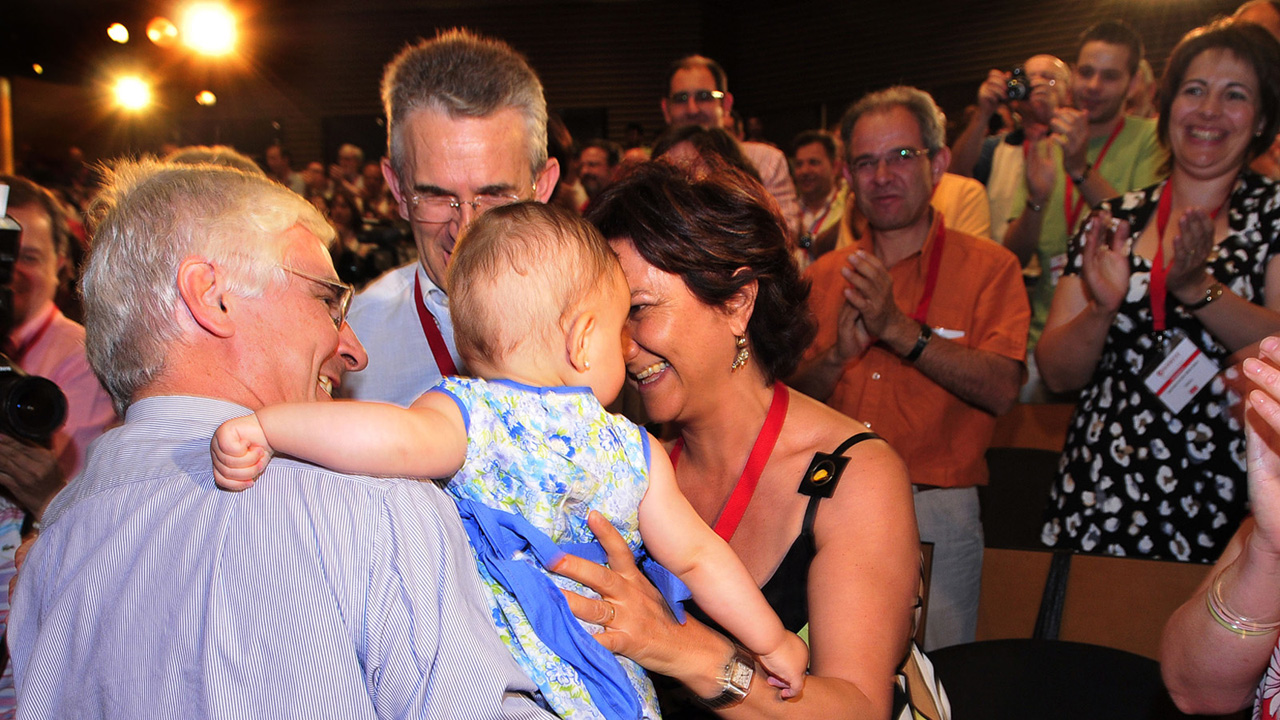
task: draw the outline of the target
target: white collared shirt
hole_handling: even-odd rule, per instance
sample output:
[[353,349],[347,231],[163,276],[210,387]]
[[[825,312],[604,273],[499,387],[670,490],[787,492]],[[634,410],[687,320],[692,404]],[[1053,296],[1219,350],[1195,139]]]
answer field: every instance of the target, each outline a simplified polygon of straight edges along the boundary
[[414,294],[415,275],[421,283],[425,306],[435,318],[456,366],[462,368],[462,362],[457,352],[447,296],[427,275],[419,263],[415,262],[388,272],[369,286],[354,299],[347,319],[368,354],[368,365],[362,372],[346,374],[339,390],[340,396],[362,400],[388,402],[405,408],[437,383],[442,375],[435,361],[418,315]]

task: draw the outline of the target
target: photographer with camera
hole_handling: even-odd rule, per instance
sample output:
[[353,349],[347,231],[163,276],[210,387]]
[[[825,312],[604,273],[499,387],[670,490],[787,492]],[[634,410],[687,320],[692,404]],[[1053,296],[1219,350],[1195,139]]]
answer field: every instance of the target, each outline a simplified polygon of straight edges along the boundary
[[[991,238],[1001,243],[1013,212],[1013,199],[1024,182],[1024,144],[1044,136],[1057,110],[1068,105],[1070,72],[1065,63],[1052,55],[1036,55],[1011,71],[993,69],[978,90],[976,112],[953,146],[949,172],[977,179],[986,186],[990,206]],[[1003,103],[1013,111],[1016,126],[1010,131],[990,137],[987,132],[991,119]]]
[[[0,308],[0,328],[7,328],[2,349],[7,358],[28,375],[47,378],[59,387],[67,400],[66,423],[48,438],[48,449],[35,443],[18,441],[44,438],[14,438],[27,433],[12,431],[8,423],[0,422],[0,436],[4,451],[0,458],[0,484],[28,511],[38,516],[52,497],[82,466],[87,445],[116,419],[111,402],[87,363],[84,347],[84,327],[65,317],[53,302],[62,273],[67,272],[70,232],[64,210],[48,190],[22,177],[0,176],[0,184],[9,186],[8,215],[21,226],[20,241],[9,285],[13,297],[8,316]],[[48,467],[48,460],[33,461],[34,455],[51,454],[60,478],[32,484],[27,468]]]
[[[1167,154],[1158,142],[1155,120],[1124,115],[1124,103],[1136,81],[1143,50],[1142,40],[1128,24],[1110,20],[1089,28],[1082,34],[1071,84],[1072,107],[1059,107],[1048,127],[1049,135],[1032,143],[1026,155],[1025,182],[1010,211],[1018,217],[1008,227],[1003,242],[1026,265],[1034,255],[1039,260],[1041,274],[1032,291],[1032,320],[1028,348],[1033,351],[1049,312],[1053,293],[1066,262],[1067,242],[1093,207],[1104,200],[1152,184],[1162,177]],[[1031,392],[1039,385],[1033,377]]]

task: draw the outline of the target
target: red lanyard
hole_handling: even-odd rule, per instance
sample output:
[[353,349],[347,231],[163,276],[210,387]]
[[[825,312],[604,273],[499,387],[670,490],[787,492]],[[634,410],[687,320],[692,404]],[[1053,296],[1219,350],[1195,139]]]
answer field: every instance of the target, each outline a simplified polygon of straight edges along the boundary
[[[1164,261],[1164,236],[1170,218],[1173,192],[1173,183],[1171,178],[1163,188],[1157,211],[1157,248],[1153,258],[1149,284],[1153,325],[1154,330],[1158,332],[1166,329],[1166,305],[1167,291],[1166,282],[1168,271]],[[1222,207],[1220,204],[1210,215],[1211,219],[1216,219]]]
[[[714,531],[727,542],[732,538],[753,495],[763,470],[774,448],[784,421],[789,403],[789,394],[785,385],[779,381],[774,387],[773,397],[764,423],[754,443],[745,467],[736,485],[713,527]],[[683,447],[683,439],[678,439],[669,455],[674,469]]]
[[924,290],[919,302],[911,317],[919,323],[925,323],[938,280],[942,255],[946,237],[945,228],[943,218],[938,219],[938,228],[932,249],[929,257]]
[[421,290],[420,279],[415,272],[414,296],[420,323],[440,373],[445,376],[459,374],[453,361],[436,319],[425,306]]
[[[1068,180],[1065,184],[1064,201],[1064,210],[1067,234],[1070,235],[1074,233],[1074,229],[1085,204],[1083,193],[1078,201],[1074,199],[1075,190],[1074,183]],[[1093,164],[1093,166],[1100,169],[1109,149],[1124,127],[1126,120],[1122,117],[1106,141]]]
[[16,365],[21,365],[26,355],[35,345],[39,343],[51,326],[57,314],[56,309],[51,309],[48,316],[35,332],[24,342],[20,345],[16,345],[10,339],[7,344],[12,345],[13,352],[10,358]]

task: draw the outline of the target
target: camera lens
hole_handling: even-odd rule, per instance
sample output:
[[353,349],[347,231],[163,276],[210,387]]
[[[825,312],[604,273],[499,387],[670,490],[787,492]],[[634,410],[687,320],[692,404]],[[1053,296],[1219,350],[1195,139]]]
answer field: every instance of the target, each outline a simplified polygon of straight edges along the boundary
[[43,441],[50,437],[65,421],[67,409],[66,398],[56,384],[45,378],[13,374],[7,374],[0,383],[0,425],[15,436],[34,441]]
[[1025,99],[1030,95],[1031,87],[1026,78],[1024,69],[1021,67],[1016,67],[1010,72],[1010,77],[1007,82],[1007,88],[1006,92],[1008,100],[1021,100]]

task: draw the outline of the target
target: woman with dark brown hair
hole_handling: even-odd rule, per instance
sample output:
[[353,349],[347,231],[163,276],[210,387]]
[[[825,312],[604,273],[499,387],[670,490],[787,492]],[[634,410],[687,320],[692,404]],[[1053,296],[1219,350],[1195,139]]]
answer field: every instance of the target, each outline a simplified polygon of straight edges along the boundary
[[1228,383],[1240,353],[1280,327],[1280,186],[1248,170],[1250,160],[1266,150],[1280,125],[1280,43],[1257,24],[1229,22],[1192,30],[1172,51],[1162,82],[1158,132],[1170,155],[1170,177],[1165,181],[1105,202],[1070,247],[1067,268],[1057,287],[1035,358],[1046,384],[1056,392],[1080,391],[1041,537],[1047,545],[1089,552],[1206,562],[1217,558],[1246,513],[1244,438],[1236,394]]
[[[580,617],[610,617],[609,627],[599,638],[608,648],[683,683],[690,694],[716,709],[742,704],[763,716],[885,718],[894,704],[894,674],[907,648],[918,581],[918,545],[909,485],[901,459],[862,424],[788,388],[778,381],[793,369],[814,331],[805,306],[808,290],[787,252],[785,226],[760,185],[738,171],[722,170],[692,181],[680,168],[657,162],[646,164],[609,188],[589,214],[619,255],[631,292],[630,336],[637,348],[628,359],[629,382],[638,390],[649,418],[673,427],[679,436],[670,448],[679,487],[697,511],[737,552],[788,629],[807,632],[812,654],[811,675],[800,697],[785,702],[766,690],[759,674],[742,687],[735,686],[735,669],[749,668],[723,636],[697,622],[677,626],[655,603],[649,584],[624,562],[607,567],[570,565],[573,574],[601,591],[602,600],[572,600]],[[725,672],[721,678],[705,673],[708,668]],[[608,546],[607,527],[596,529]]]

